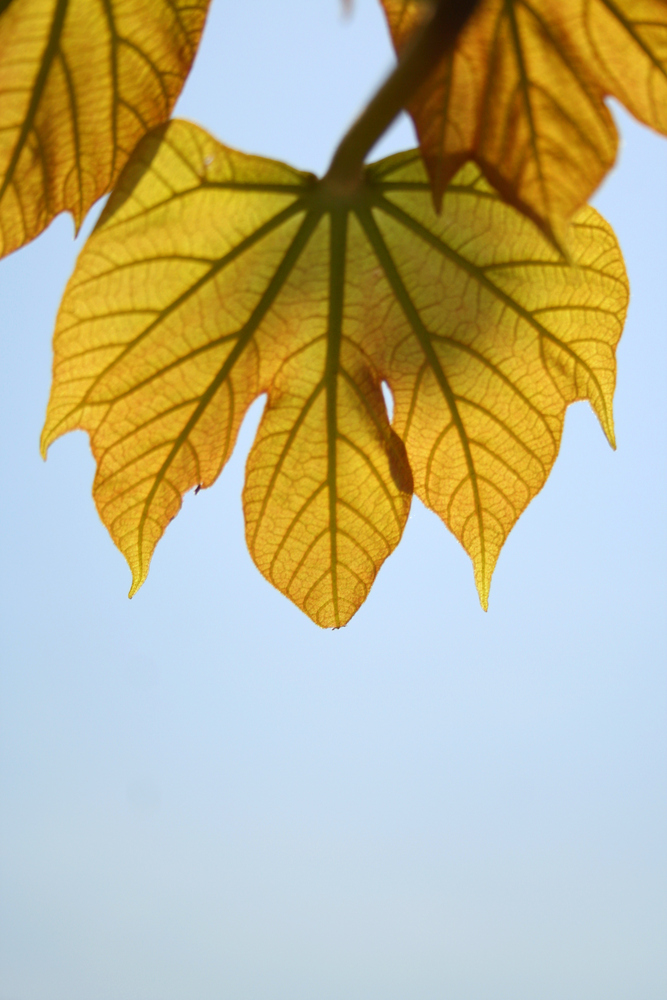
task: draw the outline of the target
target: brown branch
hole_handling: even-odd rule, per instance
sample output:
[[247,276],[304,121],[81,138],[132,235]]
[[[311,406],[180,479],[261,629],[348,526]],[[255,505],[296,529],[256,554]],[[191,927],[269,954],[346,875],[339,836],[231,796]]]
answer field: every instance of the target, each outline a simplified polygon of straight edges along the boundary
[[342,139],[335,152],[325,179],[338,189],[353,190],[360,184],[364,160],[372,148],[447,52],[453,48],[460,33],[477,6],[478,0],[437,0],[433,14],[412,36],[401,55],[398,64]]

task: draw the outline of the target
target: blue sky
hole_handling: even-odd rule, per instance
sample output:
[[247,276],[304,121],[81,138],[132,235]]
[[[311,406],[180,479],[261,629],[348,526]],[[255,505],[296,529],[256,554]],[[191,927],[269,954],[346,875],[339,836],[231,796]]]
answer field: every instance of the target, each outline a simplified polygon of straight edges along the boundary
[[[365,606],[344,631],[322,632],[259,576],[245,548],[240,502],[244,460],[262,404],[247,417],[235,456],[212,489],[188,497],[157,551],[147,584],[128,602],[129,571],[98,520],[90,494],[94,465],[83,433],[56,442],[45,465],[37,453],[51,366],[50,337],[60,295],[78,250],[68,217],[0,266],[0,550],[0,1000],[406,1000],[663,1000],[667,992],[666,732],[667,256],[667,144],[613,108],[624,136],[620,162],[594,201],[619,233],[632,285],[632,306],[619,354],[615,454],[585,403],[569,410],[562,449],[549,483],[520,521],[499,560],[487,615],[479,609],[469,560],[441,523],[415,502],[402,544],[385,565]],[[346,20],[336,0],[256,0],[251,4],[214,0],[208,33],[176,113],[200,123],[224,143],[322,172],[340,135],[392,61],[376,0],[359,0]],[[377,155],[415,144],[406,119],[381,142]]]

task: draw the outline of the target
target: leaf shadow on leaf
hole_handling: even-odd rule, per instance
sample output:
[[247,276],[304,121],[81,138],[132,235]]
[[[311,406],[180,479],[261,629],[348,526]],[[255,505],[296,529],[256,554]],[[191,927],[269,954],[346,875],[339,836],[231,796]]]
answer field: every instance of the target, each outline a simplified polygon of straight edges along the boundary
[[169,124],[165,123],[151,131],[149,141],[143,142],[123,173],[122,184],[117,185],[113,193],[113,197],[108,199],[95,225],[93,232],[106,224],[111,223],[116,215],[121,212],[127,200],[132,197],[134,190],[142,181],[145,175],[151,168]]

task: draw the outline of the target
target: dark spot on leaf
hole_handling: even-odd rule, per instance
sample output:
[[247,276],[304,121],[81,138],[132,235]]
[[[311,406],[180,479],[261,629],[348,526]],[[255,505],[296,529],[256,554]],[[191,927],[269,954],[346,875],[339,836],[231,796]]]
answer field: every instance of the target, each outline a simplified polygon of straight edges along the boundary
[[412,494],[414,490],[413,478],[404,443],[394,430],[389,428],[389,440],[387,448],[390,466],[390,471],[395,484],[404,493]]

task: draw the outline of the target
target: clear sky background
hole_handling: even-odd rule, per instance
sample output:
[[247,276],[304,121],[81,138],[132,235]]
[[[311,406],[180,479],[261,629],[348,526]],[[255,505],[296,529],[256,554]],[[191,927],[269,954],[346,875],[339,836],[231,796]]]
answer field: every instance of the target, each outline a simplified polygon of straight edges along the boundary
[[[93,466],[86,436],[77,432],[56,443],[45,465],[37,453],[52,364],[50,338],[60,295],[78,251],[69,218],[59,218],[39,240],[0,264],[0,662],[0,1000],[663,1000],[667,994],[667,624],[667,145],[614,108],[624,139],[620,163],[594,202],[616,228],[626,256],[634,296],[619,358],[616,416],[618,452],[612,452],[587,404],[570,408],[559,460],[546,487],[515,528],[497,567],[488,615],[479,610],[469,559],[440,522],[415,501],[403,541],[382,570],[369,599],[345,630],[322,632],[259,576],[245,549],[240,501],[244,460],[262,404],[255,405],[244,426],[235,456],[212,489],[188,497],[159,547],[147,582],[130,603],[130,572],[98,519],[90,494]],[[337,0],[215,0],[201,51],[177,110],[230,145],[322,172],[341,133],[391,64],[391,49],[376,0],[358,0],[349,20]],[[406,119],[380,144],[381,155],[415,143]]]

